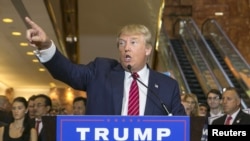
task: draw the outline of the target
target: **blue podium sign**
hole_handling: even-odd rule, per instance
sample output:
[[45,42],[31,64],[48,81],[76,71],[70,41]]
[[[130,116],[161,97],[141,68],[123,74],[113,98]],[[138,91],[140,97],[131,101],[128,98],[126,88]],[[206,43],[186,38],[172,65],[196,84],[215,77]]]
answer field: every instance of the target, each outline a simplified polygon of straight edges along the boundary
[[190,118],[187,116],[86,116],[65,116],[57,116],[57,141],[119,141],[190,141]]

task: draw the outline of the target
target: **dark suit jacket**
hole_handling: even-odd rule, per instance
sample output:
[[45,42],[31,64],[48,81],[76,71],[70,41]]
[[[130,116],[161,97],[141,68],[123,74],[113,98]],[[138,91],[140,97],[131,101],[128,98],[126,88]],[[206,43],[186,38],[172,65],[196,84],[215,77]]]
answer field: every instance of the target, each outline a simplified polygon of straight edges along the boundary
[[[124,83],[125,71],[121,65],[117,60],[104,58],[97,58],[92,62],[86,65],[80,65],[74,64],[65,57],[57,50],[55,54],[50,61],[43,64],[47,68],[54,78],[64,82],[73,88],[79,90],[83,90],[87,92],[87,98],[88,98],[86,110],[86,114],[91,115],[121,115],[122,104],[124,87]],[[161,73],[154,71],[150,69],[149,80],[149,84],[148,86],[153,92],[159,96],[159,98],[149,91],[146,103],[145,111],[144,115],[166,115],[160,103],[160,99],[164,102],[170,112],[174,115],[186,115],[183,107],[180,101],[180,96],[179,87],[177,81]]]
[[[240,110],[235,119],[233,123],[231,124],[234,125],[246,125],[244,124],[250,125],[250,115],[246,113],[241,110]],[[227,115],[226,114],[216,119],[212,122],[212,125],[224,125]]]
[[[38,135],[38,141],[46,141],[47,140],[46,135],[44,129],[45,128],[42,128],[40,133]],[[36,122],[35,118],[31,119],[30,118],[30,123],[31,127],[35,128]],[[53,125],[51,126],[55,126],[57,125]]]

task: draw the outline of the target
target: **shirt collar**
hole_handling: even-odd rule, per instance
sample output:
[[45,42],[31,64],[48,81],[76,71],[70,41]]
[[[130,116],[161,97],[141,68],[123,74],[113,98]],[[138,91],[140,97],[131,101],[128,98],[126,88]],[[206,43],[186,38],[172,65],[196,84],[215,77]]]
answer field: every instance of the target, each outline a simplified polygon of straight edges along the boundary
[[[144,77],[141,77],[147,75],[149,70],[146,64],[141,70],[137,72],[140,77],[138,78],[140,79]],[[130,72],[125,71],[125,78],[128,78],[132,77]]]
[[[240,108],[235,112],[234,112],[231,116],[233,120],[235,119],[240,110]],[[227,117],[230,116],[230,115],[227,115]]]

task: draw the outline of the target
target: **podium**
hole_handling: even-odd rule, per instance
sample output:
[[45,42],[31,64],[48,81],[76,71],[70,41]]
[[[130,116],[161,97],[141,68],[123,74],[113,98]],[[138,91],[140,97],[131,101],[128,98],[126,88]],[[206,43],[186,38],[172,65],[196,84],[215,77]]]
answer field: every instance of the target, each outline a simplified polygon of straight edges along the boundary
[[202,129],[204,125],[205,121],[205,117],[193,117],[191,118],[187,116],[87,116],[83,116],[63,115],[61,116],[44,116],[43,121],[46,138],[47,141],[63,141],[76,140],[80,141],[87,140],[148,140],[156,141],[154,140],[167,140],[167,141],[171,140],[178,141],[200,141],[201,139]]

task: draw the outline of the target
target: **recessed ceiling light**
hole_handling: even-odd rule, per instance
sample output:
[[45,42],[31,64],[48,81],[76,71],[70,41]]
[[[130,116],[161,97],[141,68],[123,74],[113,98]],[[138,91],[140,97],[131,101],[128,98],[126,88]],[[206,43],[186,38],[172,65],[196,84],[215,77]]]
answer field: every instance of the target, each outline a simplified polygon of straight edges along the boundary
[[39,68],[40,73],[41,72],[44,72],[45,70],[45,68]]
[[9,18],[5,18],[1,20],[5,23],[12,23],[13,21],[13,20]]
[[30,45],[29,44],[25,42],[21,42],[19,45],[23,47]]
[[34,53],[30,51],[31,52],[26,52],[27,55],[34,55]]
[[40,61],[37,59],[33,59],[32,62],[37,63]]
[[12,35],[17,36],[23,35],[20,33],[22,32],[12,32]]
[[51,82],[49,83],[50,87],[56,87],[56,84],[53,82]]
[[215,12],[215,16],[223,16],[225,14],[222,12]]

